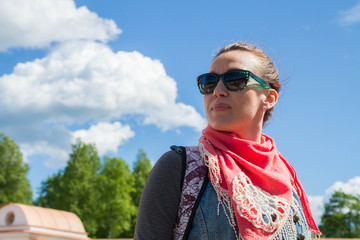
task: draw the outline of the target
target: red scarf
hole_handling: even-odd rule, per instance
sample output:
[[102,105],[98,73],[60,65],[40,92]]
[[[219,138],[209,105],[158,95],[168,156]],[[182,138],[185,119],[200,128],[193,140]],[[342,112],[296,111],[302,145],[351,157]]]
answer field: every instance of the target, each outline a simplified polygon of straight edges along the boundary
[[[269,137],[265,135],[261,135],[261,143],[240,139],[236,134],[226,132],[218,131],[209,126],[203,130],[203,135],[200,139],[199,146],[200,152],[202,156],[209,168],[209,177],[217,193],[220,203],[230,211],[230,217],[235,215],[240,234],[244,240],[253,239],[259,240],[266,239],[271,239],[281,228],[289,214],[291,214],[290,206],[293,196],[292,191],[292,187],[294,187],[299,196],[305,217],[311,231],[318,234],[321,234],[314,221],[305,192],[297,177],[295,170],[280,154],[277,150],[274,141]],[[228,216],[230,225],[235,226],[235,221]]]

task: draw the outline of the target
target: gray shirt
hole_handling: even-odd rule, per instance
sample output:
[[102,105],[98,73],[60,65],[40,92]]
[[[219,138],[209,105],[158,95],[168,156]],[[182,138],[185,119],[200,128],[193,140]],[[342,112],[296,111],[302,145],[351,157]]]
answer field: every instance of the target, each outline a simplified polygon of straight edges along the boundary
[[143,191],[139,206],[134,238],[136,240],[149,240],[153,239],[160,240],[165,240],[172,239],[178,208],[180,203],[182,174],[182,161],[181,154],[179,154],[174,151],[169,151],[162,156],[157,162],[151,171]]

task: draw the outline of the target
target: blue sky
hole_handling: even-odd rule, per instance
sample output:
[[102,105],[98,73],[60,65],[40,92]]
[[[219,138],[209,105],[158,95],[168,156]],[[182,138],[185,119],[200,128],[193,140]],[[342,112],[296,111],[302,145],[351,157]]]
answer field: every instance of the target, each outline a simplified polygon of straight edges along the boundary
[[223,45],[237,41],[242,41],[256,45],[264,49],[276,64],[284,85],[272,119],[263,131],[276,141],[279,150],[295,168],[305,188],[318,221],[323,204],[334,190],[341,189],[350,193],[360,193],[360,158],[357,152],[359,129],[358,125],[360,100],[358,86],[360,71],[360,1],[354,1],[205,1],[162,1],[32,0],[6,1],[0,0],[0,130],[16,141],[30,167],[29,178],[34,192],[38,191],[41,181],[65,166],[74,139],[79,138],[96,144],[100,154],[121,157],[131,166],[139,149],[144,149],[153,163],[172,145],[196,145],[202,129],[206,124],[202,97],[198,92],[195,80],[197,75],[207,72],[213,56]]

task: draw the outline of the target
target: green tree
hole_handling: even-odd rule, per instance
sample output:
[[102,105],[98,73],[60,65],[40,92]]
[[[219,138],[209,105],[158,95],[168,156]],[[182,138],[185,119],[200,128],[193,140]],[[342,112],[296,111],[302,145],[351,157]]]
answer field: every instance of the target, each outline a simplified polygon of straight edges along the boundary
[[146,153],[141,149],[140,149],[137,155],[137,159],[134,165],[134,169],[132,174],[134,177],[134,184],[135,190],[132,196],[135,205],[138,206],[140,201],[141,195],[151,169],[151,162],[148,158]]
[[115,238],[120,237],[124,237],[124,234],[130,230],[132,217],[137,209],[133,203],[131,196],[131,194],[134,190],[133,186],[133,177],[130,172],[129,166],[122,159],[105,157],[105,160],[99,178],[97,190],[99,194],[99,211],[98,218],[99,227],[96,236],[99,237]]
[[97,221],[98,203],[98,194],[95,190],[98,179],[98,171],[100,168],[100,161],[95,146],[90,144],[85,144],[79,140],[74,144],[72,146],[72,153],[70,154],[70,158],[63,173],[61,172],[47,179],[46,181],[42,183],[41,194],[37,203],[38,205],[72,212],[79,216],[83,223],[86,230],[90,236],[94,236],[97,230],[98,225]]
[[15,202],[20,203],[31,204],[32,194],[29,182],[26,176],[29,169],[28,165],[23,162],[22,155],[17,144],[11,139],[4,134],[0,132],[0,205],[10,202]]
[[55,174],[47,179],[46,181],[42,181],[40,191],[40,195],[38,199],[35,203],[36,205],[44,207],[51,208],[64,209],[61,207],[63,198],[64,190],[65,189],[62,183],[63,175],[63,173],[64,172],[60,171],[56,174]]
[[134,164],[134,168],[132,174],[134,180],[133,182],[134,190],[131,195],[134,206],[135,205],[136,209],[131,218],[131,228],[122,235],[122,237],[133,237],[136,222],[138,207],[140,201],[141,195],[143,190],[149,174],[151,170],[151,162],[147,156],[147,154],[141,149],[140,149],[137,155],[136,161]]
[[320,225],[320,229],[325,237],[338,238],[356,238],[360,237],[360,195],[357,196],[345,193],[340,191],[336,191],[331,197],[328,203],[325,204],[325,211],[322,217],[322,224]]
[[143,150],[139,150],[132,174],[129,167],[123,159],[104,157],[104,162],[101,166],[97,152],[94,146],[77,141],[72,147],[72,153],[65,169],[50,177],[42,183],[40,194],[36,205],[74,212],[82,219],[86,230],[91,237],[95,237],[102,238],[133,237],[137,213],[138,206],[141,194],[151,168],[151,163]]

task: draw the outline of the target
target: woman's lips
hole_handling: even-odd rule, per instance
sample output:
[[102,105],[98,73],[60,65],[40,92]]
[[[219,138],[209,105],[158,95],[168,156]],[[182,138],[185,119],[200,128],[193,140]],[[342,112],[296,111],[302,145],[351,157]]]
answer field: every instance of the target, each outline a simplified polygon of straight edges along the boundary
[[213,105],[211,109],[212,111],[216,112],[225,111],[231,109],[231,106],[227,104],[221,103],[217,103]]

